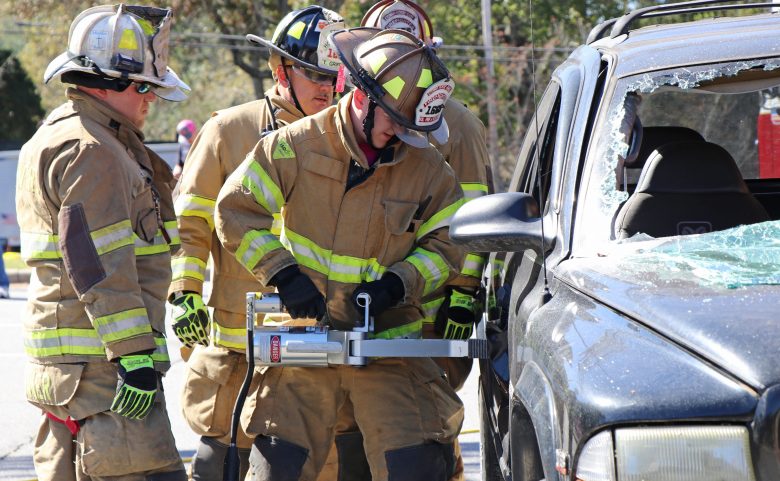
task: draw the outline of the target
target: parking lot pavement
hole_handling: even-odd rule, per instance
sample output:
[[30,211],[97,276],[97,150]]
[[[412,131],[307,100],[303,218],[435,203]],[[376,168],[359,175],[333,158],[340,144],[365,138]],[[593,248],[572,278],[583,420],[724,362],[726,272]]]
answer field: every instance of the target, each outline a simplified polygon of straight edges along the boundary
[[[26,360],[23,350],[22,333],[22,315],[25,304],[26,286],[22,284],[13,284],[11,291],[11,299],[0,299],[0,328],[4,334],[0,339],[0,361],[3,365],[0,374],[0,426],[3,434],[0,438],[0,481],[25,481],[36,479],[32,459],[32,447],[41,413],[24,399],[24,368]],[[180,344],[172,332],[168,332],[169,348],[172,365],[164,380],[164,385],[172,427],[180,453],[185,460],[189,460],[197,449],[198,437],[189,428],[181,415],[179,394],[184,380],[186,367],[179,353]],[[480,480],[479,433],[471,433],[460,436],[467,481]],[[466,407],[466,416],[463,429],[469,431],[477,429],[479,425],[477,405],[477,373],[475,368],[460,394]]]

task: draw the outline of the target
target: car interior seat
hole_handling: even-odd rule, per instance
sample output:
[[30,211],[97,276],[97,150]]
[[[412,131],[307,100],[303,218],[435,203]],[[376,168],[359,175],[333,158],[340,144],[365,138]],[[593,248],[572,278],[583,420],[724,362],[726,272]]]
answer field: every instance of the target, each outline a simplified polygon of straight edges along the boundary
[[639,146],[635,153],[631,152],[618,166],[617,173],[618,190],[629,191],[628,184],[635,185],[639,173],[653,152],[659,147],[667,143],[683,141],[704,141],[703,135],[692,129],[680,126],[654,126],[646,127],[642,126],[639,138]]
[[643,168],[635,190],[618,212],[615,221],[615,237],[626,238],[640,232],[657,237],[704,233],[769,220],[766,210],[752,195],[742,177],[734,160],[726,150],[717,144],[700,141],[684,141],[665,144],[655,149]]

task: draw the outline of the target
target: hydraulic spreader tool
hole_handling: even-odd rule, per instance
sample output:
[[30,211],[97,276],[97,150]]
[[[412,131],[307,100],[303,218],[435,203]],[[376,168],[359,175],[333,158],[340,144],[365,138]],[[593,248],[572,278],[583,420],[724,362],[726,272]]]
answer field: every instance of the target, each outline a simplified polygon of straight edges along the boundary
[[348,331],[331,330],[326,326],[254,327],[255,316],[260,313],[282,313],[282,306],[277,294],[249,293],[247,297],[247,330],[253,332],[253,345],[254,361],[256,365],[277,366],[325,367],[331,365],[342,365],[365,366],[371,358],[384,357],[453,357],[488,358],[488,341],[481,339],[457,340],[427,339],[370,339],[374,326],[374,320],[369,314],[370,296],[364,292],[357,296],[358,305],[364,309],[363,325]]
[[248,370],[236,402],[231,423],[231,439],[224,467],[224,480],[237,481],[239,476],[239,461],[236,443],[239,417],[250,386],[255,365],[274,367],[296,366],[301,367],[325,367],[336,365],[366,366],[371,358],[390,357],[461,357],[485,359],[489,357],[489,342],[484,339],[454,340],[432,339],[370,339],[374,329],[374,318],[369,314],[370,296],[364,292],[357,296],[358,305],[364,309],[363,326],[357,326],[350,331],[333,330],[326,326],[294,326],[254,327],[257,314],[283,314],[283,308],[278,294],[248,293],[246,297],[247,354]]

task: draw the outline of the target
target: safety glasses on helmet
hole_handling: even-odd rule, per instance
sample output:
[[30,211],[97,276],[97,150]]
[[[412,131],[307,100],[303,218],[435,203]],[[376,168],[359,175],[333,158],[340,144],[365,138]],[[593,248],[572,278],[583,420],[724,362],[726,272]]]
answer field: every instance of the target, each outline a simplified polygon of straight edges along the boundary
[[303,67],[295,65],[285,64],[287,68],[291,69],[294,74],[316,84],[324,86],[335,86],[337,77],[334,75],[325,74]]

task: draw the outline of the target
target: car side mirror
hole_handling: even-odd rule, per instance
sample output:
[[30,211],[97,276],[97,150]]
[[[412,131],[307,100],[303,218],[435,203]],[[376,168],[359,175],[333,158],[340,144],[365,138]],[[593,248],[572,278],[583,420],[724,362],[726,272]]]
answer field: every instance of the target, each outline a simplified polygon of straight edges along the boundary
[[[530,194],[513,192],[488,195],[469,201],[454,214],[450,226],[450,237],[455,243],[463,245],[471,252],[510,252],[531,249],[538,253],[542,252],[543,240],[541,230],[541,221],[537,201]],[[550,242],[545,243],[549,246]]]

